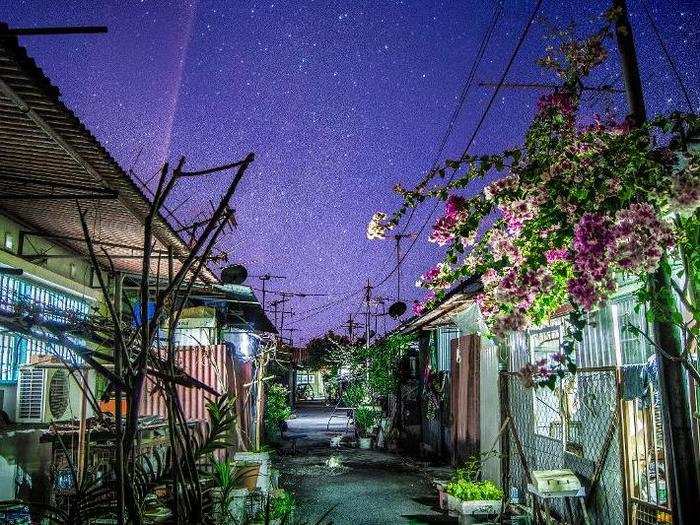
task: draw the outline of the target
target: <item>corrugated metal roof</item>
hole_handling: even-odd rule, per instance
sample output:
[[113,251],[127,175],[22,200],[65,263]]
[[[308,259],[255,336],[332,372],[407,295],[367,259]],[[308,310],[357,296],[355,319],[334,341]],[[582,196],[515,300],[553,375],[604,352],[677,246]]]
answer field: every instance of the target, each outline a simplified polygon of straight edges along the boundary
[[[80,200],[81,206],[88,211],[89,224],[94,240],[139,247],[143,244],[143,222],[149,210],[149,201],[134,182],[76,116],[60,99],[60,93],[15,38],[0,38],[0,194],[5,196],[0,202],[0,210],[36,233],[83,239],[82,232],[75,199],[66,196],[84,196]],[[184,258],[188,252],[187,245],[163,217],[157,217],[154,228],[157,251],[172,246],[176,258]],[[134,273],[140,272],[141,262],[138,250],[108,246],[116,269]],[[59,243],[79,253],[86,254],[86,248],[83,242],[63,239]],[[215,276],[206,268],[201,277],[208,282],[216,281]],[[167,260],[161,257],[161,275],[167,274]],[[7,198],[14,195],[32,195],[40,198]],[[157,271],[158,256],[154,255],[152,270]],[[0,24],[0,32],[8,27]]]
[[453,288],[439,304],[427,312],[419,316],[412,317],[405,321],[394,329],[393,332],[404,333],[411,333],[420,330],[427,330],[446,325],[452,325],[454,321],[446,314],[454,313],[467,306],[472,302],[475,295],[481,291],[482,285],[479,274],[470,277],[463,281]]

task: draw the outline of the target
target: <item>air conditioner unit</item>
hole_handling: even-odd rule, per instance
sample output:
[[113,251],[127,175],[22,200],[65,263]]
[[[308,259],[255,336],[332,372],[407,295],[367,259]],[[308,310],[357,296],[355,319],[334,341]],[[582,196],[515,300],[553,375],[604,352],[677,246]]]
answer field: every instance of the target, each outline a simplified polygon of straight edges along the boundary
[[[82,390],[67,368],[61,366],[29,365],[20,368],[17,389],[17,401],[15,417],[17,422],[26,423],[48,423],[56,421],[80,419],[82,400]],[[87,374],[89,388],[94,388],[94,371],[82,369]],[[93,415],[88,405],[88,417]]]

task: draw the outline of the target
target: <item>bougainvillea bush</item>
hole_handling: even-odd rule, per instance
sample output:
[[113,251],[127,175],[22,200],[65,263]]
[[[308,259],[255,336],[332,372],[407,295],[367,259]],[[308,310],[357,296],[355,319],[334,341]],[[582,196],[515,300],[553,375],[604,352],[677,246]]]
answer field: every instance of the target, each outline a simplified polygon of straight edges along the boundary
[[[700,154],[688,149],[688,138],[699,129],[698,115],[674,113],[641,124],[608,116],[585,117],[580,110],[580,96],[584,78],[607,58],[605,43],[611,31],[606,28],[582,40],[566,39],[559,47],[551,49],[539,64],[557,74],[562,86],[541,98],[522,146],[498,155],[467,156],[446,162],[445,168],[430,173],[411,191],[399,185],[394,189],[404,200],[402,207],[392,215],[376,213],[367,229],[369,238],[379,238],[398,225],[406,210],[434,198],[445,200],[444,215],[437,220],[428,241],[448,247],[443,261],[420,276],[417,284],[429,290],[426,300],[414,305],[416,315],[432,307],[455,282],[474,274],[482,275],[483,292],[476,298],[492,335],[497,338],[542,322],[565,309],[570,311],[567,336],[559,352],[520,371],[528,384],[554,386],[556,379],[576,370],[572,352],[586,322],[586,314],[606,300],[615,289],[619,274],[633,274],[648,283],[648,276],[660,267],[671,272],[666,255],[684,263],[686,281],[680,292],[684,301],[699,282],[698,246],[700,189]],[[478,194],[468,198],[465,194],[495,172],[502,174]],[[695,316],[691,329],[697,330],[697,310],[687,301]],[[650,296],[647,286],[640,291],[640,299],[648,300]]]

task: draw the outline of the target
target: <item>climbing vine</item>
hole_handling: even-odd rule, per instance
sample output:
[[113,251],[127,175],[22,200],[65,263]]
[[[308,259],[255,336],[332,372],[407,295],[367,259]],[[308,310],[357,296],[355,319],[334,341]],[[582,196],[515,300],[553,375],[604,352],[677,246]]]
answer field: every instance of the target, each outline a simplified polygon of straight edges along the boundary
[[[434,198],[445,202],[444,215],[436,221],[428,240],[447,249],[443,260],[420,276],[416,284],[429,290],[425,300],[414,304],[414,313],[420,314],[434,306],[456,282],[474,274],[482,276],[483,292],[476,298],[491,334],[496,338],[541,323],[552,316],[569,310],[566,336],[559,352],[521,369],[521,375],[527,384],[554,387],[557,379],[577,370],[572,353],[587,323],[587,315],[614,293],[619,274],[635,275],[645,284],[659,267],[671,274],[671,266],[665,259],[668,254],[682,263],[686,282],[677,290],[685,299],[698,283],[698,236],[700,192],[700,152],[689,150],[689,137],[699,130],[700,120],[697,115],[676,113],[660,116],[640,125],[609,114],[586,119],[580,108],[583,80],[607,59],[606,44],[616,12],[607,12],[605,27],[584,39],[575,39],[569,34],[559,46],[550,48],[538,64],[558,76],[560,87],[539,99],[537,109],[522,146],[494,155],[465,155],[430,173],[411,190],[398,185],[394,189],[404,202],[394,214],[376,213],[368,225],[367,238],[381,238],[398,225],[408,210]],[[691,301],[686,301],[693,318],[689,322],[678,313],[672,321],[696,337],[698,314]],[[471,191],[496,174],[496,179],[475,196],[467,196],[466,188]],[[639,292],[641,301],[653,298],[646,283]]]

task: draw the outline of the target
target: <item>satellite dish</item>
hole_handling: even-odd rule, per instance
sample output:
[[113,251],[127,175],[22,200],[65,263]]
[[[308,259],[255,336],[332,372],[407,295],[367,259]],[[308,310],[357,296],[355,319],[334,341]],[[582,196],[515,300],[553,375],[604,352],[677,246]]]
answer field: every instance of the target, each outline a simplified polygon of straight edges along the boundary
[[401,301],[397,301],[392,304],[389,308],[388,313],[392,318],[396,319],[402,316],[407,310],[407,306],[405,302]]
[[221,280],[223,284],[242,284],[246,279],[248,275],[247,269],[243,266],[239,264],[235,264],[237,265],[228,266],[224,268],[221,272]]

